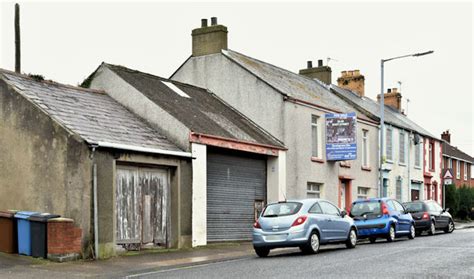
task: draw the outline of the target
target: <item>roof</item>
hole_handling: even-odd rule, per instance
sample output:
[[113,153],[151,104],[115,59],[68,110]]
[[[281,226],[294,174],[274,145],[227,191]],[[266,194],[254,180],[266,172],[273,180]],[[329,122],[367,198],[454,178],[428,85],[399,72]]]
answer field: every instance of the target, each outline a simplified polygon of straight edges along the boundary
[[[332,93],[329,86],[323,83],[318,80],[309,78],[256,59],[231,50],[222,50],[222,54],[248,71],[252,74],[266,83],[282,94],[294,98],[320,106],[334,112],[344,113],[357,111],[355,108],[345,101]],[[365,120],[370,121],[371,119],[362,114],[358,113],[357,117]]]
[[474,164],[474,158],[460,150],[457,147],[453,146],[449,143],[443,140],[443,148],[442,146],[443,155],[446,156],[455,158],[463,160],[471,163]]
[[129,84],[138,90],[150,100],[167,112],[195,133],[210,135],[235,140],[267,145],[283,149],[285,149],[283,143],[236,110],[213,93],[205,89],[171,80],[119,66],[104,63],[104,65],[114,72]]
[[[155,153],[173,154],[177,155],[184,152],[151,127],[144,121],[102,91],[80,88],[47,81],[37,81],[27,76],[14,73],[0,69],[0,77],[16,91],[30,101],[67,130],[72,133],[77,135],[89,144],[113,148],[125,149]],[[163,152],[155,152],[158,150]]]
[[[379,122],[380,120],[380,104],[377,102],[369,98],[364,96],[362,97],[356,93],[350,90],[342,88],[338,86],[332,84],[331,87],[336,94],[350,102],[354,105],[360,107],[358,108],[376,117]],[[420,126],[404,115],[395,109],[385,104],[384,117],[384,122],[410,131],[416,132],[422,135],[432,138],[438,139],[428,131]]]

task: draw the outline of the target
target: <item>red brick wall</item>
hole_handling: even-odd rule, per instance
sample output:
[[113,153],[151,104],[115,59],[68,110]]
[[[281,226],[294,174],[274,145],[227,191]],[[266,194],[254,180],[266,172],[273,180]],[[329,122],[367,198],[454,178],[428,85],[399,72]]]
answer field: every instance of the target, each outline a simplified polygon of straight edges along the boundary
[[76,253],[81,253],[81,247],[82,229],[78,227],[74,226],[73,222],[49,222],[48,225],[48,254],[61,255]]

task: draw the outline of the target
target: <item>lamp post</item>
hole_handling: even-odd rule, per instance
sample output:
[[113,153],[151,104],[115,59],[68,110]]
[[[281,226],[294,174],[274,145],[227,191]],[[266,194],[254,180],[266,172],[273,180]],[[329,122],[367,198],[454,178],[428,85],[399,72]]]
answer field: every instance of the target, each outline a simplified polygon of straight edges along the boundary
[[410,57],[417,57],[430,54],[434,52],[433,50],[425,52],[412,54],[399,56],[386,59],[381,59],[381,87],[380,110],[380,149],[379,170],[380,182],[379,193],[380,197],[383,197],[383,172],[382,168],[384,159],[384,130],[384,63],[393,60]]

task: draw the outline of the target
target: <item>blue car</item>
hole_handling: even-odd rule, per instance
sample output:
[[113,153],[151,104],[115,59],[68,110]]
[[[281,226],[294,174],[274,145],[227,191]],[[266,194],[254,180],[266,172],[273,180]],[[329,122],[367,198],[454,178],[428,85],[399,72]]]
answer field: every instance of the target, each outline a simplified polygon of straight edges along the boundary
[[345,243],[348,248],[355,248],[357,241],[357,230],[352,219],[348,217],[346,211],[341,211],[335,205],[328,201],[320,199],[305,199],[273,203],[266,206],[258,219],[254,224],[253,235],[253,244],[256,254],[261,257],[267,257],[271,249],[286,247],[299,247],[304,253],[313,254],[318,252],[320,245],[332,243]]
[[403,236],[408,236],[409,239],[415,239],[415,224],[411,215],[400,202],[394,199],[386,198],[370,198],[372,199],[358,200],[352,203],[350,215],[353,219],[358,231],[358,238],[368,238],[372,244],[378,238],[383,238],[390,242],[394,241],[396,237]]

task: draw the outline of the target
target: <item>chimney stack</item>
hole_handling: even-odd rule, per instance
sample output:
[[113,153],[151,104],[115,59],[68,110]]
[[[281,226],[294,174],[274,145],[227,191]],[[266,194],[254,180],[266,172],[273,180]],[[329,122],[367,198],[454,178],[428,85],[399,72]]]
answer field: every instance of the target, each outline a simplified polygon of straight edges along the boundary
[[441,135],[441,138],[447,142],[450,143],[450,138],[451,134],[450,134],[449,130],[444,131]]
[[305,69],[301,69],[299,72],[300,75],[306,76],[313,79],[317,79],[326,84],[331,84],[331,77],[332,71],[330,67],[328,66],[323,66],[323,60],[318,60],[318,67],[313,67],[312,61],[307,61],[307,68]]
[[211,17],[211,24],[212,25],[208,26],[208,19],[201,19],[201,27],[196,29],[192,30],[192,56],[200,56],[218,53],[220,53],[222,49],[227,49],[228,38],[227,37],[227,27],[223,25],[219,25],[217,21],[217,17]]
[[360,70],[354,70],[352,71],[343,71],[341,72],[341,76],[337,79],[338,85],[339,87],[347,89],[355,92],[361,97],[365,96],[365,78],[364,76],[360,74]]
[[[400,112],[401,112],[401,102],[402,96],[400,92],[399,93],[397,88],[394,88],[390,89],[390,88],[386,91],[388,92],[384,94],[384,104],[392,107],[396,109]],[[377,101],[380,102],[380,94],[378,94],[377,97]]]

